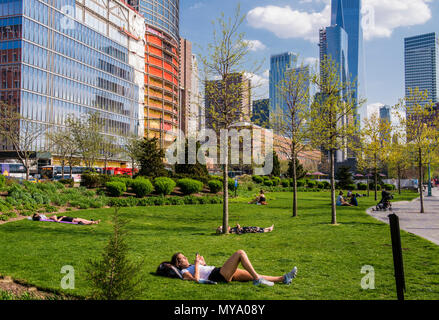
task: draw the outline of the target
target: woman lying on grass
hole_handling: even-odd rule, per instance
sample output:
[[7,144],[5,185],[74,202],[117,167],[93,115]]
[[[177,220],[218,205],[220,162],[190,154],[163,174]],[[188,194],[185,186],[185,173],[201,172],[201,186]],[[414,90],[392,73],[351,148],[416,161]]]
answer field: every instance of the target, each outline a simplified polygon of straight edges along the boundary
[[[239,234],[250,233],[265,233],[273,231],[274,227],[274,223],[271,227],[264,228],[251,226],[252,227],[246,227],[248,226],[241,227],[238,223],[235,228],[231,228],[229,225],[228,229],[229,233]],[[217,233],[222,233],[222,226],[219,226],[216,230]]]
[[[177,253],[172,256],[171,264],[181,271],[183,279],[195,281],[206,280],[217,282],[223,282],[227,283],[231,281],[238,281],[242,282],[253,281],[253,285],[262,285],[273,286],[275,282],[281,282],[285,284],[290,284],[297,273],[297,267],[295,267],[289,272],[282,276],[269,276],[259,275],[254,269],[244,250],[238,250],[224,263],[222,267],[218,268],[214,266],[207,266],[203,257],[197,254],[194,264],[189,264],[188,259],[181,253]],[[244,268],[244,270],[238,268],[239,262]]]
[[35,213],[32,217],[32,220],[36,221],[45,220],[51,220],[55,222],[67,222],[80,224],[87,225],[95,224],[99,224],[101,220],[94,221],[92,220],[88,220],[80,218],[74,218],[66,216],[56,217],[58,216],[54,215],[48,218],[46,216]]

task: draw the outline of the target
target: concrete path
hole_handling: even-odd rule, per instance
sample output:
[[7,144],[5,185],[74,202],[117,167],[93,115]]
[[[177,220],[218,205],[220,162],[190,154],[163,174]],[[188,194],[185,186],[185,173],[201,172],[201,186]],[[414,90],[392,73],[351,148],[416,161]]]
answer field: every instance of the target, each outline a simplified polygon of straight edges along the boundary
[[[400,229],[404,230],[422,237],[438,245],[439,245],[439,188],[433,188],[431,197],[426,196],[425,192],[424,201],[424,209],[425,213],[421,214],[420,211],[420,200],[418,198],[410,202],[409,201],[395,202],[392,203],[393,211],[399,218],[400,225]],[[368,214],[377,219],[386,223],[389,223],[388,215],[392,213],[388,211],[372,211],[371,207],[367,212]]]

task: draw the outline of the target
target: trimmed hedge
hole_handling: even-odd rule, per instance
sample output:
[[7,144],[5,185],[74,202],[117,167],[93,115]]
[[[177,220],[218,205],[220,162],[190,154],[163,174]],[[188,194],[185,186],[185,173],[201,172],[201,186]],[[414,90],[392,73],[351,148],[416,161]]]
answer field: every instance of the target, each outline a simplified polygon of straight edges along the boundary
[[265,180],[264,183],[265,186],[270,186],[268,187],[273,186],[273,181],[269,180]]
[[188,195],[201,192],[203,188],[203,183],[193,179],[186,178],[178,180],[177,185],[179,187],[183,194]]
[[358,183],[357,185],[357,189],[361,191],[367,190],[367,184],[363,183]]
[[265,179],[260,176],[254,175],[253,177],[252,175],[252,180],[256,183],[260,184],[263,183],[264,180]]
[[281,184],[281,179],[278,177],[274,177],[271,179],[273,183],[273,186],[277,186]]
[[[306,183],[306,181],[304,180],[297,180],[297,187],[304,187]],[[292,184],[292,180],[290,180],[291,182]]]
[[208,186],[211,193],[215,193],[215,194],[222,190],[223,186],[223,183],[219,180],[211,180],[208,182]]
[[314,180],[309,180],[306,182],[306,186],[309,188],[315,188],[317,186],[317,182]]
[[123,195],[127,190],[126,185],[122,182],[115,181],[113,182],[107,182],[106,185],[107,192],[108,192],[110,196],[115,197],[119,197]]
[[[154,180],[154,187],[156,192],[161,195],[167,195],[171,194],[175,187],[177,185],[175,181],[170,178],[166,177],[159,177]],[[180,179],[183,180],[185,179]]]
[[283,179],[281,182],[282,186],[286,188],[286,187],[290,187],[290,181],[286,179]]
[[149,179],[141,177],[138,177],[131,182],[131,188],[136,195],[136,196],[140,198],[144,197],[149,194],[155,189]]

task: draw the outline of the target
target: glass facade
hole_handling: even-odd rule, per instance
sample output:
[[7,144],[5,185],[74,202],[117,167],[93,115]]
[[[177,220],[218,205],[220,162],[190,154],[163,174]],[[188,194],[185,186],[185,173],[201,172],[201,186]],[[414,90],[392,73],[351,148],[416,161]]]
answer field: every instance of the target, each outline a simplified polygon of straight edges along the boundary
[[275,110],[276,108],[280,108],[286,111],[286,103],[281,99],[278,87],[281,81],[285,79],[285,73],[289,69],[295,68],[297,64],[297,54],[290,52],[270,56],[270,60],[269,83],[269,92],[270,106],[271,110]]
[[[139,105],[139,91],[144,89],[135,80],[135,69],[129,62],[128,38],[121,32],[115,37],[110,36],[111,29],[121,30],[115,15],[112,23],[99,17],[98,4],[109,1],[41,0],[27,0],[23,1],[3,0],[0,3],[0,70],[2,86],[0,90],[1,100],[17,105],[23,117],[40,126],[52,129],[62,127],[67,116],[72,114],[78,117],[87,113],[98,112],[103,120],[102,133],[118,142],[122,135],[138,133]],[[34,148],[41,150],[48,149],[43,135]],[[104,31],[102,25],[106,26]]]
[[146,24],[153,26],[170,35],[175,39],[173,40],[179,41],[179,0],[128,0],[128,3],[141,13],[144,16]]
[[405,38],[404,43],[405,47],[405,51],[404,55],[405,59],[405,90],[406,96],[409,95],[409,88],[413,89],[418,88],[422,91],[427,90],[428,94],[428,99],[435,103],[438,102],[438,94],[437,89],[439,73],[438,65],[439,59],[439,52],[436,33],[430,33],[426,34]]

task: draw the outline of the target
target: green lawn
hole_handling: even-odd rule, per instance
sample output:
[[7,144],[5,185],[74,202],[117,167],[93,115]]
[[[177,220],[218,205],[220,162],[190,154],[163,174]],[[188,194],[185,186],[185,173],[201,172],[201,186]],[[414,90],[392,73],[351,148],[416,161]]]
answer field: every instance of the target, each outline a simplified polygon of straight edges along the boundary
[[[338,226],[330,226],[329,193],[304,192],[299,194],[299,217],[291,218],[291,193],[267,193],[269,206],[248,205],[245,198],[235,199],[230,205],[230,224],[253,225],[265,227],[275,224],[274,232],[268,234],[216,235],[215,230],[222,220],[222,205],[199,205],[123,208],[122,212],[130,219],[130,242],[133,258],[144,259],[145,288],[140,299],[355,299],[396,299],[390,232],[388,226],[368,216],[364,211],[375,203],[372,196],[368,199],[360,198],[360,208],[338,208]],[[23,280],[40,287],[58,290],[63,276],[60,272],[62,265],[72,265],[75,269],[76,280],[74,294],[84,296],[88,295],[88,285],[85,279],[84,270],[87,259],[99,255],[111,232],[110,215],[113,209],[95,209],[69,213],[86,218],[102,219],[101,225],[85,226],[37,222],[25,220],[0,225],[0,274]],[[181,251],[192,259],[197,251],[204,256],[208,264],[220,266],[237,249],[245,249],[259,274],[282,275],[296,265],[299,271],[298,276],[291,286],[279,285],[269,288],[256,287],[249,283],[220,284],[215,286],[159,277],[152,275],[159,263],[169,259],[174,252]],[[439,247],[417,236],[402,232],[402,240],[407,290],[406,299],[439,299]],[[375,290],[363,290],[360,285],[363,275],[360,271],[363,265],[372,265],[375,271]],[[417,195],[407,192],[394,201],[413,199]]]

